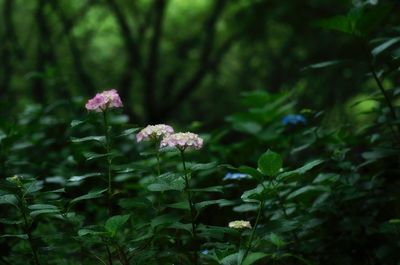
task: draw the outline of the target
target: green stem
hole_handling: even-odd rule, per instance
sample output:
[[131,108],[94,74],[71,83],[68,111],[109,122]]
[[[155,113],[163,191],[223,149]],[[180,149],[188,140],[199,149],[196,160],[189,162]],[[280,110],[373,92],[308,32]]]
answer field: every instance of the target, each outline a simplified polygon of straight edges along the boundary
[[[374,60],[366,43],[366,41],[362,41],[362,44],[364,48],[364,51],[366,55],[370,70],[377,85],[381,93],[384,97],[386,104],[389,109],[391,116],[394,121],[397,119],[395,108],[392,103],[390,99],[389,95],[386,90],[385,90],[383,85],[382,82],[377,74],[374,63]],[[400,125],[397,126],[398,131],[396,132],[394,128],[392,126],[394,125],[389,125],[393,133],[398,137],[399,137],[400,129]]]
[[109,214],[113,213],[112,212],[112,205],[111,201],[112,195],[112,173],[111,169],[112,165],[112,159],[110,153],[111,149],[110,136],[108,119],[107,110],[106,108],[103,112],[104,130],[105,139],[106,141],[105,146],[107,154],[106,156],[107,158],[107,166],[108,186],[108,202]]
[[247,248],[240,263],[240,265],[242,264],[242,263],[246,258],[252,247],[252,242],[254,238],[255,234],[255,230],[256,230],[258,224],[261,217],[261,214],[264,208],[265,204],[265,199],[262,199],[261,203],[260,201],[260,206],[259,206],[257,215],[255,223],[254,223],[251,235],[249,239]]
[[161,173],[160,168],[160,155],[158,147],[156,152],[157,162],[157,173],[159,177],[161,175],[160,171]]
[[123,265],[129,265],[129,262],[127,257],[123,249],[118,243],[119,242],[115,242],[118,253],[120,261]]
[[[185,190],[187,194],[188,201],[190,209],[191,220],[192,228],[192,234],[194,242],[196,242],[197,237],[195,221],[195,210],[194,205],[192,200],[192,196],[190,190],[189,181],[186,166],[184,152],[184,150],[179,150],[181,151],[181,155],[184,172],[185,186]],[[194,258],[195,264],[197,264],[198,256],[197,250],[195,248],[194,253]]]
[[104,243],[106,248],[108,259],[108,263],[109,265],[113,265],[112,257],[110,249],[107,243],[105,241]]
[[28,221],[27,218],[25,211],[25,206],[23,202],[21,202],[21,212],[23,216],[25,227],[25,231],[28,237],[28,239],[31,249],[34,259],[35,265],[40,265],[40,264],[37,251],[33,241],[33,239],[31,231],[31,226]]

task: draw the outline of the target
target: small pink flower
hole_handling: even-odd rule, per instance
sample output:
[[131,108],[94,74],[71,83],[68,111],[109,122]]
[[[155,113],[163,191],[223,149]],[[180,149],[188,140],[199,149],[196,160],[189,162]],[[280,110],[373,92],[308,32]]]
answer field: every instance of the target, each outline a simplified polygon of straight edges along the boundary
[[88,101],[85,106],[88,111],[102,112],[103,111],[109,108],[118,108],[123,106],[122,102],[119,96],[117,91],[114,89],[110,89],[112,90],[104,91],[101,93],[97,93],[96,96],[89,100]]
[[174,129],[171,126],[163,124],[160,124],[156,125],[149,125],[140,131],[136,136],[137,142],[152,140],[161,140],[161,139],[174,133]]
[[161,148],[166,147],[175,147],[182,151],[188,148],[196,149],[201,149],[203,145],[203,139],[201,138],[196,134],[188,132],[184,133],[178,133],[172,134],[166,137],[161,141],[160,146]]

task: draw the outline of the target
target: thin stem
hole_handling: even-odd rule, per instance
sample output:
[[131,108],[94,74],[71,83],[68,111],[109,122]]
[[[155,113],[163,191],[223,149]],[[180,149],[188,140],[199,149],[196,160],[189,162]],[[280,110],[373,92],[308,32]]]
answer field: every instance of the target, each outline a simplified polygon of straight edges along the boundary
[[160,168],[160,153],[158,147],[156,152],[157,162],[157,173],[159,177],[161,175],[160,171],[161,173]]
[[[395,120],[397,119],[395,108],[392,103],[390,99],[389,95],[385,89],[376,71],[373,58],[365,41],[363,41],[364,52],[365,52],[370,70],[377,85],[381,93],[384,97],[387,106],[388,106],[392,119]],[[392,126],[393,125],[389,125],[393,133],[398,135],[400,131],[400,125],[397,126],[398,132],[396,133]]]
[[256,220],[253,227],[251,235],[249,239],[247,248],[243,257],[240,263],[241,265],[243,262],[246,258],[252,247],[252,242],[254,238],[255,234],[255,230],[256,230],[258,224],[261,217],[261,214],[264,208],[265,203],[265,199],[262,199],[261,203],[260,201],[260,206],[259,206],[257,215]]
[[108,263],[109,265],[113,265],[112,257],[110,249],[107,243],[105,241],[104,243],[106,248],[108,259]]
[[111,201],[112,195],[112,173],[111,169],[112,165],[112,159],[110,154],[111,148],[110,137],[108,119],[107,110],[106,108],[103,112],[104,129],[105,139],[106,141],[105,146],[107,154],[106,156],[107,158],[107,166],[108,186],[108,202],[109,214],[113,213],[112,212],[112,205]]
[[[21,212],[23,216],[25,227],[25,231],[28,237],[28,239],[31,249],[34,259],[35,265],[40,265],[40,264],[37,251],[33,241],[33,239],[31,231],[31,226],[28,221],[27,218],[25,211],[25,206],[23,202],[21,202]],[[23,200],[22,198],[21,200]]]
[[[190,209],[191,218],[192,230],[193,240],[196,242],[197,237],[195,221],[195,212],[194,205],[192,200],[192,196],[189,188],[189,181],[186,166],[184,152],[185,151],[181,150],[181,155],[184,172],[185,186],[185,190],[187,194],[188,201]],[[194,258],[195,264],[197,264],[198,256],[197,250],[194,250]]]
[[129,262],[127,257],[123,249],[118,243],[117,241],[115,244],[117,249],[120,261],[123,265],[129,265]]

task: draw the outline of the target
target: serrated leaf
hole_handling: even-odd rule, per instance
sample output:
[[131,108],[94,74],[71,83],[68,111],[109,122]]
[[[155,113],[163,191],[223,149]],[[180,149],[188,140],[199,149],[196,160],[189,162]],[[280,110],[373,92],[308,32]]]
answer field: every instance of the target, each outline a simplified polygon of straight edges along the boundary
[[181,174],[169,173],[165,173],[156,178],[156,179],[153,183],[148,186],[147,185],[147,190],[160,192],[164,191],[173,190],[181,191],[183,190],[185,186],[185,182],[183,178],[182,179]]
[[110,233],[111,237],[114,237],[119,228],[121,227],[129,220],[130,216],[131,215],[115,215],[117,216],[113,216],[108,219],[105,224],[105,229]]
[[258,161],[258,166],[261,172],[266,175],[270,177],[274,176],[278,173],[281,168],[283,163],[282,159],[280,155],[270,150],[269,150],[261,156]]

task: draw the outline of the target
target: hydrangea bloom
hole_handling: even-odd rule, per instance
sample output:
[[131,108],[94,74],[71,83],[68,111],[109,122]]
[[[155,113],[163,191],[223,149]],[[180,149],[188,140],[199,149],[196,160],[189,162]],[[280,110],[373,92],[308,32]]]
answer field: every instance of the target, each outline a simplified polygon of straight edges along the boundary
[[224,180],[237,180],[250,178],[250,176],[246,174],[240,173],[232,173],[228,172],[223,179]]
[[282,124],[286,126],[287,125],[292,124],[290,125],[295,125],[300,123],[305,124],[307,122],[305,117],[303,115],[297,114],[290,114],[283,117],[282,122]]
[[171,126],[163,124],[159,124],[157,125],[149,125],[143,129],[136,135],[136,139],[138,143],[139,142],[149,140],[159,140],[174,133],[174,130]]
[[251,229],[252,227],[249,221],[238,220],[236,221],[229,222],[228,226],[231,228],[238,229],[242,229],[247,228]]
[[101,112],[109,108],[118,108],[123,106],[122,102],[116,90],[115,89],[111,89],[111,90],[104,91],[101,93],[97,93],[96,96],[89,100],[88,101],[85,106],[87,110],[91,111],[100,112]]
[[160,147],[175,147],[182,151],[188,148],[199,149],[201,149],[203,145],[203,139],[201,138],[196,134],[188,132],[184,133],[178,133],[172,134],[164,138],[161,142]]

